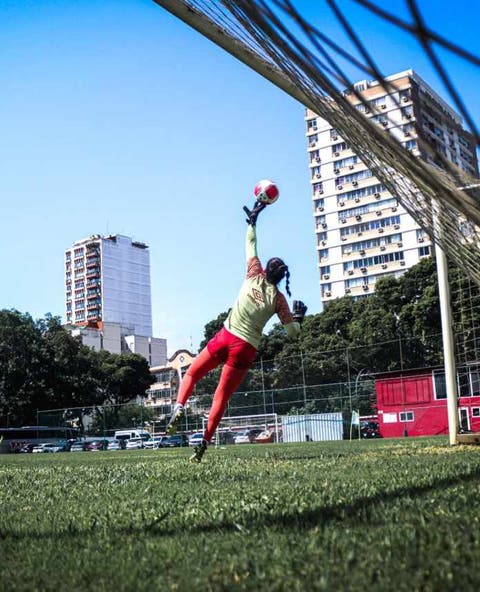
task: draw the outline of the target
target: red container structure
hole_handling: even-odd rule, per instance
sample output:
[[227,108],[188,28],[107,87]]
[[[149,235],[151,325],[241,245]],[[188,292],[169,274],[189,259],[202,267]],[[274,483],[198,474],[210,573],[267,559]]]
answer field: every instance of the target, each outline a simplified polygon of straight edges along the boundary
[[[424,368],[424,369],[384,374],[375,378],[375,385],[379,428],[382,437],[425,436],[448,434],[447,399],[444,370],[440,368]],[[475,365],[458,369],[457,375],[458,393],[458,409],[460,429],[464,431],[480,432],[480,366]]]

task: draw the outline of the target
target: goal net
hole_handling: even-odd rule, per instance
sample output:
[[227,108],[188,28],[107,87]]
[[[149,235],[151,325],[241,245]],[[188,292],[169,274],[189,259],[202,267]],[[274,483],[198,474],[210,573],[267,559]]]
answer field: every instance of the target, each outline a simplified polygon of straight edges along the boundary
[[[280,438],[280,426],[277,413],[268,414],[250,415],[223,417],[218,426],[215,436],[216,446],[226,444],[233,443],[235,436],[251,431],[251,437],[262,434],[266,441],[271,441],[278,442]],[[208,419],[203,418],[203,432],[205,430]]]

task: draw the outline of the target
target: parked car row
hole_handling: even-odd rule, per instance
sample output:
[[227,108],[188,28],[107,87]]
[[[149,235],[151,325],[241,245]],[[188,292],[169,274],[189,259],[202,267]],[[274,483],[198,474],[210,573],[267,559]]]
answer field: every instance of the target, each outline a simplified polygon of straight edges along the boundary
[[[146,439],[144,435],[140,437],[102,438],[95,439],[58,442],[54,443],[48,442],[33,444],[25,444],[19,451],[25,453],[52,453],[68,451],[72,452],[120,450],[152,449],[194,446],[202,442],[203,436],[201,431],[189,436],[185,434],[176,434],[172,436],[158,436]],[[240,432],[224,431],[218,432],[213,441],[218,440],[219,445],[233,444],[274,442],[274,431],[257,429],[246,429]]]

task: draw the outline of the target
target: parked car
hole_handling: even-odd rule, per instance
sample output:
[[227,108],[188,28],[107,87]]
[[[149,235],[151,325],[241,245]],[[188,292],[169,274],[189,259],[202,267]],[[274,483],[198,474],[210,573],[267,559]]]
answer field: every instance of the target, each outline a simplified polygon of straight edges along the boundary
[[81,441],[76,441],[75,443],[74,441],[70,447],[70,452],[73,452],[86,451],[87,444],[85,442]]
[[189,446],[195,446],[201,443],[203,439],[203,433],[196,433],[191,436],[190,437],[188,442]]
[[65,443],[39,443],[32,448],[32,453],[53,453],[65,451],[67,450]]
[[19,452],[22,453],[31,453],[35,445],[36,444],[31,443],[27,443],[22,446]]
[[158,436],[160,437],[155,437],[149,440],[144,441],[144,448],[147,449],[157,449],[163,447],[165,443],[168,439],[170,437],[166,436]]
[[378,423],[371,421],[360,421],[360,432],[361,438],[369,439],[372,438],[380,438],[381,436]]
[[270,430],[265,430],[255,437],[254,441],[257,443],[272,443],[274,440],[274,435],[275,437],[274,431]]
[[175,435],[168,437],[168,438],[165,442],[164,447],[182,447],[187,446],[189,445],[189,441],[188,437],[184,434],[175,434]]
[[263,430],[255,428],[253,429],[248,429],[241,432],[237,433],[234,439],[234,443],[236,444],[251,443],[255,441],[255,439]]
[[109,441],[107,444],[107,450],[122,450],[124,447],[121,441],[119,440],[112,440],[114,441]]
[[98,451],[106,450],[108,445],[108,441],[106,440],[95,440],[87,443],[86,449],[93,452]]
[[126,441],[125,449],[130,450],[140,449],[144,448],[144,441],[140,438],[131,438]]

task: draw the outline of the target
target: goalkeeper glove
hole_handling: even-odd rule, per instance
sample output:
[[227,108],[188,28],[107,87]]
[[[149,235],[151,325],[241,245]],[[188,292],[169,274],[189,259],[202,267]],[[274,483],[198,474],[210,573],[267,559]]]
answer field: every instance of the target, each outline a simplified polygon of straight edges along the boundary
[[293,317],[296,322],[301,323],[302,323],[303,320],[306,312],[307,311],[307,307],[302,301],[298,300],[294,300],[293,303]]
[[249,210],[245,205],[243,209],[247,215],[248,216],[246,220],[247,223],[253,225],[251,226],[255,226],[258,214],[265,209],[265,208],[267,204],[263,203],[257,201],[254,206],[253,210]]

